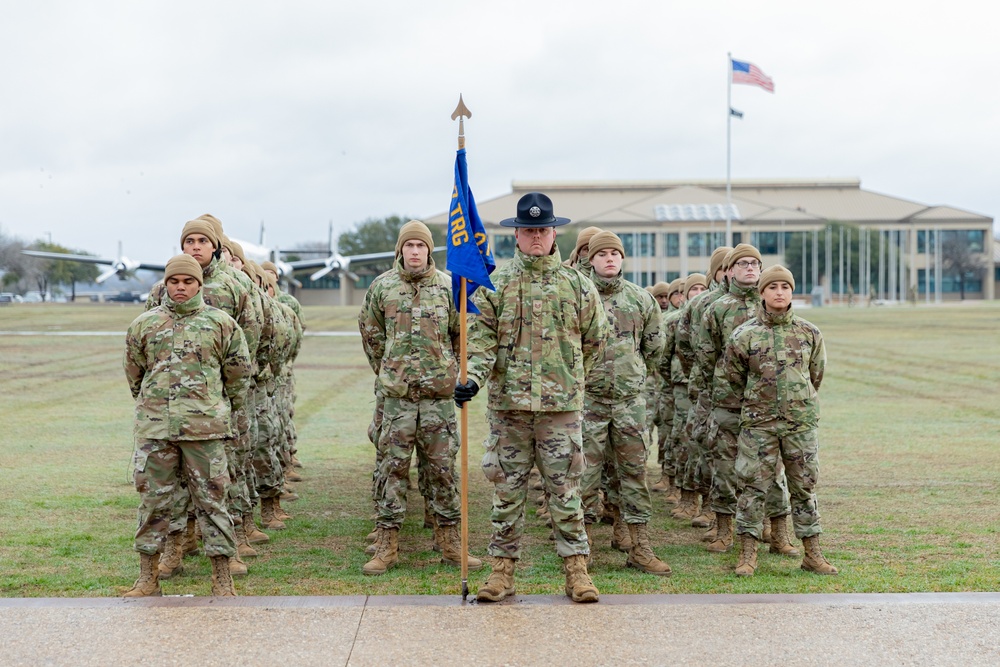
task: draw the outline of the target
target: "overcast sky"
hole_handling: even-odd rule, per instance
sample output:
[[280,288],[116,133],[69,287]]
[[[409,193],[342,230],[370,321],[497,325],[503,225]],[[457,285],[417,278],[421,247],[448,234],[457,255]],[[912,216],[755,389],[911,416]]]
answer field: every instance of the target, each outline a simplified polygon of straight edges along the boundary
[[160,262],[177,251],[182,223],[208,211],[221,218],[230,236],[256,241],[262,219],[272,247],[326,239],[330,220],[338,233],[366,218],[395,214],[425,217],[444,211],[450,200],[457,124],[449,118],[461,92],[474,117],[466,122],[471,184],[479,201],[507,194],[512,180],[725,178],[727,52],[757,65],[776,82],[775,95],[747,85],[733,87],[733,105],[746,115],[733,123],[733,178],[860,177],[864,188],[930,205],[945,204],[1000,218],[1000,88],[996,80],[998,8],[982,2],[615,2],[283,2],[49,2],[13,3],[3,12],[0,30],[0,231],[28,240],[43,239],[113,258],[120,240],[130,258]]

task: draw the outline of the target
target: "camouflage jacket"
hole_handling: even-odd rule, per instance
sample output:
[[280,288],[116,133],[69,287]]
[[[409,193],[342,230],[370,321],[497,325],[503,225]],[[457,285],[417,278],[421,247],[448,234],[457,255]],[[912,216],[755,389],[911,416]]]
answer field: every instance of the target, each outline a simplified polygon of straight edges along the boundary
[[162,304],[144,313],[134,320],[128,329],[124,359],[124,369],[133,396],[136,400],[134,433],[136,438],[163,440],[201,440],[226,438],[232,435],[231,411],[241,408],[247,392],[251,372],[249,355],[243,333],[235,321],[224,312],[206,305],[200,293],[180,305],[165,295]]
[[680,386],[687,387],[688,379],[682,370],[680,358],[677,352],[677,332],[687,304],[685,305],[665,313],[662,326],[664,334],[664,344],[663,351],[659,360],[659,374],[663,378],[665,390],[672,390],[673,387]]
[[[214,257],[209,265],[203,268],[203,285],[201,291],[206,304],[225,312],[235,319],[242,329],[251,354],[255,354],[258,347],[262,322],[262,316],[255,311],[251,293],[230,271],[229,266]],[[165,281],[160,280],[151,288],[145,307],[147,311],[161,304],[166,297]]]
[[397,258],[395,267],[377,277],[368,290],[359,317],[359,327],[365,352],[384,396],[414,400],[431,398],[440,399],[452,397],[458,377],[459,317],[452,298],[451,278],[436,268],[432,258],[426,271],[416,275],[404,268],[401,258]]
[[273,303],[276,327],[281,327],[276,332],[275,340],[277,344],[273,358],[272,372],[276,378],[287,378],[288,372],[300,345],[302,333],[298,318],[292,309],[281,301],[274,299]]
[[822,334],[813,324],[793,314],[791,308],[780,314],[767,313],[761,304],[756,316],[736,329],[728,341],[722,362],[717,369],[715,377],[716,393],[720,398],[717,407],[741,412],[741,427],[785,433],[795,433],[817,428],[820,416],[818,393],[827,360]]
[[279,291],[276,295],[277,300],[291,308],[295,313],[299,321],[300,326],[304,332],[305,329],[305,325],[303,317],[301,304],[296,298],[287,292]]
[[705,388],[702,374],[699,369],[697,363],[696,349],[698,330],[701,326],[703,314],[710,304],[725,295],[727,288],[727,282],[720,283],[712,282],[710,288],[697,296],[686,304],[681,310],[682,314],[678,326],[675,345],[683,373],[687,377],[692,400]]
[[262,316],[261,338],[256,357],[257,373],[255,380],[258,384],[265,385],[273,381],[272,363],[274,358],[278,353],[277,348],[281,346],[276,340],[278,333],[275,328],[280,326],[280,314],[275,315],[276,301],[261,288],[255,285],[256,294],[260,301]]
[[599,402],[617,402],[638,395],[645,387],[647,375],[653,375],[653,382],[660,381],[655,373],[663,345],[663,335],[660,324],[660,309],[654,298],[643,289],[619,276],[609,280],[602,278],[593,271],[591,278],[596,287],[612,330],[611,335],[606,342],[603,353],[586,376],[586,394]]
[[603,355],[604,342],[612,332],[594,284],[578,271],[561,265],[557,247],[552,254],[540,257],[528,256],[516,249],[514,259],[503,265],[492,276],[496,292],[481,288],[472,296],[480,312],[470,326],[468,345],[469,377],[482,387],[488,380],[490,409],[550,412],[583,410],[585,377]]
[[753,317],[761,300],[756,285],[742,286],[733,281],[729,285],[728,291],[706,307],[700,327],[695,331],[694,343],[698,369],[702,376],[700,387],[712,388],[715,371],[729,337],[737,327]]

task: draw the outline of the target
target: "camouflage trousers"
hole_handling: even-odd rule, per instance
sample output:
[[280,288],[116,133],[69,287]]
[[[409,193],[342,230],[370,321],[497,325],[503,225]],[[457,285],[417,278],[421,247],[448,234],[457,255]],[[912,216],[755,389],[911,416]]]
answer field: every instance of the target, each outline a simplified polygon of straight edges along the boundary
[[646,426],[646,404],[642,394],[616,403],[602,403],[586,395],[583,416],[583,450],[586,466],[581,478],[581,497],[586,523],[598,522],[600,513],[599,485],[605,461],[609,460],[616,470],[619,487],[619,500],[617,504],[627,524],[648,524],[652,511],[651,497],[646,482],[646,462],[649,451],[649,433]]
[[461,520],[461,510],[456,477],[455,462],[459,444],[453,399],[423,399],[414,401],[390,397],[384,397],[384,414],[376,445],[379,458],[379,473],[376,481],[377,525],[384,528],[400,527],[405,517],[409,469],[414,448],[427,462],[428,483],[427,498],[431,510],[436,516],[439,525],[455,525]]
[[[736,471],[736,462],[738,455],[738,438],[740,430],[740,414],[717,408],[712,411],[707,442],[711,444],[710,459],[712,478],[711,492],[709,497],[712,511],[734,516],[737,512],[738,481]],[[786,477],[783,465],[779,459],[777,463],[777,471],[766,491],[764,509],[766,518],[784,516],[790,513],[790,508]]]
[[673,388],[665,388],[660,394],[657,410],[659,421],[657,427],[657,436],[658,454],[657,461],[663,475],[673,477],[676,473],[676,465],[674,459],[674,454],[671,442],[675,404]]
[[235,534],[232,519],[226,508],[226,499],[230,482],[224,441],[220,440],[186,441],[140,440],[135,455],[134,485],[141,497],[134,543],[134,550],[150,555],[163,552],[173,513],[182,473],[186,479],[203,537],[205,551],[208,556],[233,556],[236,552]]
[[664,473],[677,478],[675,483],[678,487],[682,486],[684,472],[688,458],[688,453],[683,434],[688,414],[691,408],[687,385],[675,385],[673,389],[674,405],[674,410],[669,439],[669,453],[665,460],[669,462],[664,466]]
[[227,457],[231,482],[228,497],[228,508],[231,515],[241,515],[252,511],[251,501],[247,475],[247,470],[252,450],[252,432],[250,414],[250,410],[245,403],[240,409],[234,412],[234,422],[238,435],[236,439],[231,441],[227,440]]
[[272,498],[280,495],[284,480],[284,469],[279,456],[281,431],[281,423],[276,410],[274,398],[262,384],[257,389],[254,395],[254,403],[258,427],[258,433],[251,458],[257,493],[260,498]]
[[681,489],[693,491],[708,495],[711,485],[711,472],[709,466],[709,458],[706,441],[706,435],[711,409],[709,391],[703,391],[698,394],[697,401],[692,401],[682,432],[682,438],[687,454],[687,459],[682,477]]
[[276,414],[280,422],[279,451],[279,457],[285,469],[290,468],[292,456],[296,450],[297,433],[293,421],[293,413],[294,415],[291,375],[290,371],[285,370],[275,390],[275,402]]
[[741,488],[736,517],[737,534],[750,534],[761,540],[765,515],[765,496],[778,474],[779,466],[784,464],[791,501],[791,512],[795,536],[799,539],[818,535],[822,532],[815,489],[819,475],[817,429],[794,434],[778,435],[769,431],[743,429],[739,435],[736,471]]
[[[377,447],[384,418],[384,397],[376,391],[375,396],[375,407],[373,413],[373,418],[368,428],[368,437],[371,443],[376,446],[375,451],[375,464],[372,476],[372,500],[376,514],[378,510],[378,499],[384,484],[382,473],[382,451]],[[421,496],[425,499],[425,503],[429,503],[429,499],[431,486],[429,480],[428,461],[421,448],[413,448],[418,464],[418,486]],[[408,459],[404,479],[408,480],[410,463]]]
[[555,412],[506,411],[489,410],[488,415],[490,431],[485,444],[487,451],[497,454],[504,480],[495,482],[491,519],[493,530],[488,552],[493,557],[520,558],[520,542],[524,529],[529,475],[533,465],[537,465],[548,496],[548,505],[553,524],[557,554],[562,557],[589,554],[580,495],[580,478],[585,467],[585,461],[582,449],[581,415],[578,411]]

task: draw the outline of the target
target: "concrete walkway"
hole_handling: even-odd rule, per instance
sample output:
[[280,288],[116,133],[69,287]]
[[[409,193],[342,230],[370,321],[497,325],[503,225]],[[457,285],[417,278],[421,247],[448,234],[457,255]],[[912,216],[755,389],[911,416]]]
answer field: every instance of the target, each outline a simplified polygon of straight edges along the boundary
[[598,604],[577,605],[560,596],[521,596],[497,605],[463,604],[459,597],[252,597],[228,599],[174,597],[139,599],[0,599],[0,666],[74,665],[286,665],[354,665],[544,665],[548,667],[603,665],[779,665],[790,667],[797,665],[1000,665],[1000,593],[950,594],[745,595],[607,595]]

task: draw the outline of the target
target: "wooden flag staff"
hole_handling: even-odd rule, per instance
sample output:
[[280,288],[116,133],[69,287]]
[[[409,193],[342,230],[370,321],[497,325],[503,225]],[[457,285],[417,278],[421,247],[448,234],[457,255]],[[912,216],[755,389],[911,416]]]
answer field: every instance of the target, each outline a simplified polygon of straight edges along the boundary
[[[461,492],[461,587],[463,602],[468,598],[468,432],[468,401],[460,407],[460,470]],[[459,309],[460,319],[460,345],[459,349],[460,365],[460,381],[463,385],[468,381],[467,371],[467,279],[461,276]],[[452,120],[459,119],[458,150],[465,149],[464,124],[464,117],[471,118],[471,112],[465,105],[461,95],[459,102],[451,117]]]

